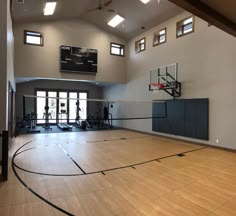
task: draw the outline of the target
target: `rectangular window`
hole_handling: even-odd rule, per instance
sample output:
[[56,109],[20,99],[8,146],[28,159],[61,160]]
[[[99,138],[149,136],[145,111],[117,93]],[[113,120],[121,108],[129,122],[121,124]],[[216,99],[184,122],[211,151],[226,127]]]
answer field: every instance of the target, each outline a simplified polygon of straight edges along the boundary
[[166,37],[166,33],[167,31],[165,27],[164,29],[163,29],[156,33],[154,33],[153,42],[153,46],[157,46],[157,45],[165,43],[167,38]]
[[135,42],[135,52],[138,53],[144,51],[146,47],[146,38],[143,38]]
[[45,123],[44,117],[45,119],[45,114],[46,98],[46,91],[37,91],[36,96],[37,96],[36,107],[37,119],[40,119],[38,120],[37,120],[37,124],[41,124]]
[[85,119],[83,120],[87,119],[87,105],[88,107],[87,102],[87,97],[88,97],[86,92],[80,92],[79,95],[79,99],[83,99],[79,101],[79,109],[80,107],[79,112],[80,119]]
[[59,92],[59,114],[58,112],[59,119],[59,123],[67,123],[68,115],[67,96],[67,92]]
[[125,46],[120,44],[112,43],[111,42],[110,49],[110,54],[113,55],[122,56],[123,57],[124,56],[124,52]]
[[78,112],[79,106],[79,101],[77,100],[78,96],[78,93],[76,92],[69,92],[69,123],[74,123],[77,119],[77,118],[79,115],[79,110]]
[[89,97],[87,92],[72,90],[73,91],[67,90],[61,91],[59,90],[43,89],[41,90],[36,90],[36,96],[38,96],[36,100],[36,107],[35,105],[37,116],[37,124],[45,124],[46,112],[44,107],[48,106],[49,122],[50,124],[65,123],[74,124],[77,120],[81,119],[86,120],[87,116],[88,106],[87,98]]
[[30,31],[25,30],[24,33],[24,43],[30,45],[43,46],[43,37],[42,33],[38,32]]
[[53,91],[49,91],[48,94],[47,102],[48,104],[49,109],[48,112],[50,114],[49,119],[49,123],[56,123],[57,113],[57,92]]
[[194,17],[192,16],[190,17],[189,17],[185,19],[178,22],[177,21],[176,28],[176,36],[177,38],[193,32],[194,30]]

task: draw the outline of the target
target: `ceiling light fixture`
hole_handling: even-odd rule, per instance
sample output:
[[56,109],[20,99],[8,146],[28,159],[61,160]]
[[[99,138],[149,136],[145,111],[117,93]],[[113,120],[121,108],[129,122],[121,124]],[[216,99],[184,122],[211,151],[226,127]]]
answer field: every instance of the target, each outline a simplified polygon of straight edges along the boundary
[[142,3],[146,4],[151,0],[140,0]]
[[52,15],[53,15],[57,4],[57,2],[47,2],[44,9],[44,14],[45,16]]
[[114,28],[122,22],[124,21],[124,18],[119,15],[117,15],[113,17],[107,24],[112,27]]

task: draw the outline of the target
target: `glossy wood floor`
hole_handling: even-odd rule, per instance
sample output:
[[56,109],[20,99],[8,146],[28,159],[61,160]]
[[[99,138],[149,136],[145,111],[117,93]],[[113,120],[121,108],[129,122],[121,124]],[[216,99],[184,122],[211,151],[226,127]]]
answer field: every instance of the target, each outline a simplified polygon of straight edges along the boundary
[[[16,165],[26,170],[37,172],[42,174],[34,174],[15,168],[19,176],[26,185],[49,202],[66,211],[68,215],[89,216],[195,216],[236,216],[236,154],[211,148],[201,149],[201,146],[191,144],[124,130],[111,131],[87,132],[72,133],[25,135],[18,137],[10,150],[10,160],[17,149],[29,141],[32,141],[20,150],[14,160]],[[9,170],[9,182],[0,183],[0,216],[49,216],[66,215],[42,201],[21,184],[14,174],[10,163]],[[162,159],[121,169],[106,171],[106,170],[140,163],[158,158]],[[167,156],[174,155],[192,150],[197,150],[185,154],[183,157],[175,156],[162,158]],[[73,175],[78,176],[52,176],[52,174]]]

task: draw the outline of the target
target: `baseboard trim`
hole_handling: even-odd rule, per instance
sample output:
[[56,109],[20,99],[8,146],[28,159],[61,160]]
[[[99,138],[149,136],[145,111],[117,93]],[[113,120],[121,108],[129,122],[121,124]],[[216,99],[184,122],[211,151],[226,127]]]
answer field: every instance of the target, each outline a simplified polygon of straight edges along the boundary
[[232,149],[224,147],[217,146],[208,144],[202,143],[195,141],[191,141],[175,137],[170,137],[166,135],[158,134],[147,132],[131,129],[126,128],[122,128],[124,129],[135,132],[139,132],[140,133],[149,135],[154,136],[165,138],[177,141],[180,141],[186,143],[190,143],[196,145],[200,145],[200,146],[212,148],[225,151],[229,152],[236,153],[236,150],[234,149]]

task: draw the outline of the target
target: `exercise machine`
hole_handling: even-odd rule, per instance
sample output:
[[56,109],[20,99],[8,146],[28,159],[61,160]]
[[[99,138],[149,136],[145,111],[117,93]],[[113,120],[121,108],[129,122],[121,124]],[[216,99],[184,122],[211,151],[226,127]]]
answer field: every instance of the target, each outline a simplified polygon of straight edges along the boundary
[[40,133],[41,131],[37,129],[36,128],[36,124],[37,114],[33,112],[30,112],[32,113],[26,115],[26,121],[28,125],[28,128],[27,133]]
[[63,120],[63,116],[67,116],[68,115],[66,110],[65,107],[65,103],[60,103],[60,113],[58,113],[59,119],[61,119],[61,123],[60,121],[57,126],[62,130],[72,130],[73,127],[67,124],[68,123],[63,123],[62,120]]
[[84,120],[86,119],[82,120],[80,118],[80,112],[82,111],[80,107],[79,108],[79,103],[77,100],[76,105],[76,123],[77,127],[82,128],[80,129],[86,130],[86,128],[90,128],[91,126],[87,120],[88,119]]
[[43,115],[43,119],[45,119],[45,123],[43,127],[45,130],[52,130],[51,126],[50,128],[49,118],[52,119],[51,113],[49,111],[49,106],[46,106],[44,107],[45,111]]
[[107,105],[105,102],[105,105],[103,109],[103,118],[105,126],[107,123],[108,127],[112,128],[112,114],[110,112],[110,108],[113,108],[113,102],[107,102]]
[[76,105],[76,123],[79,128],[81,123],[80,122],[80,117],[79,113],[81,110],[80,106],[79,108],[79,103],[77,100]]

